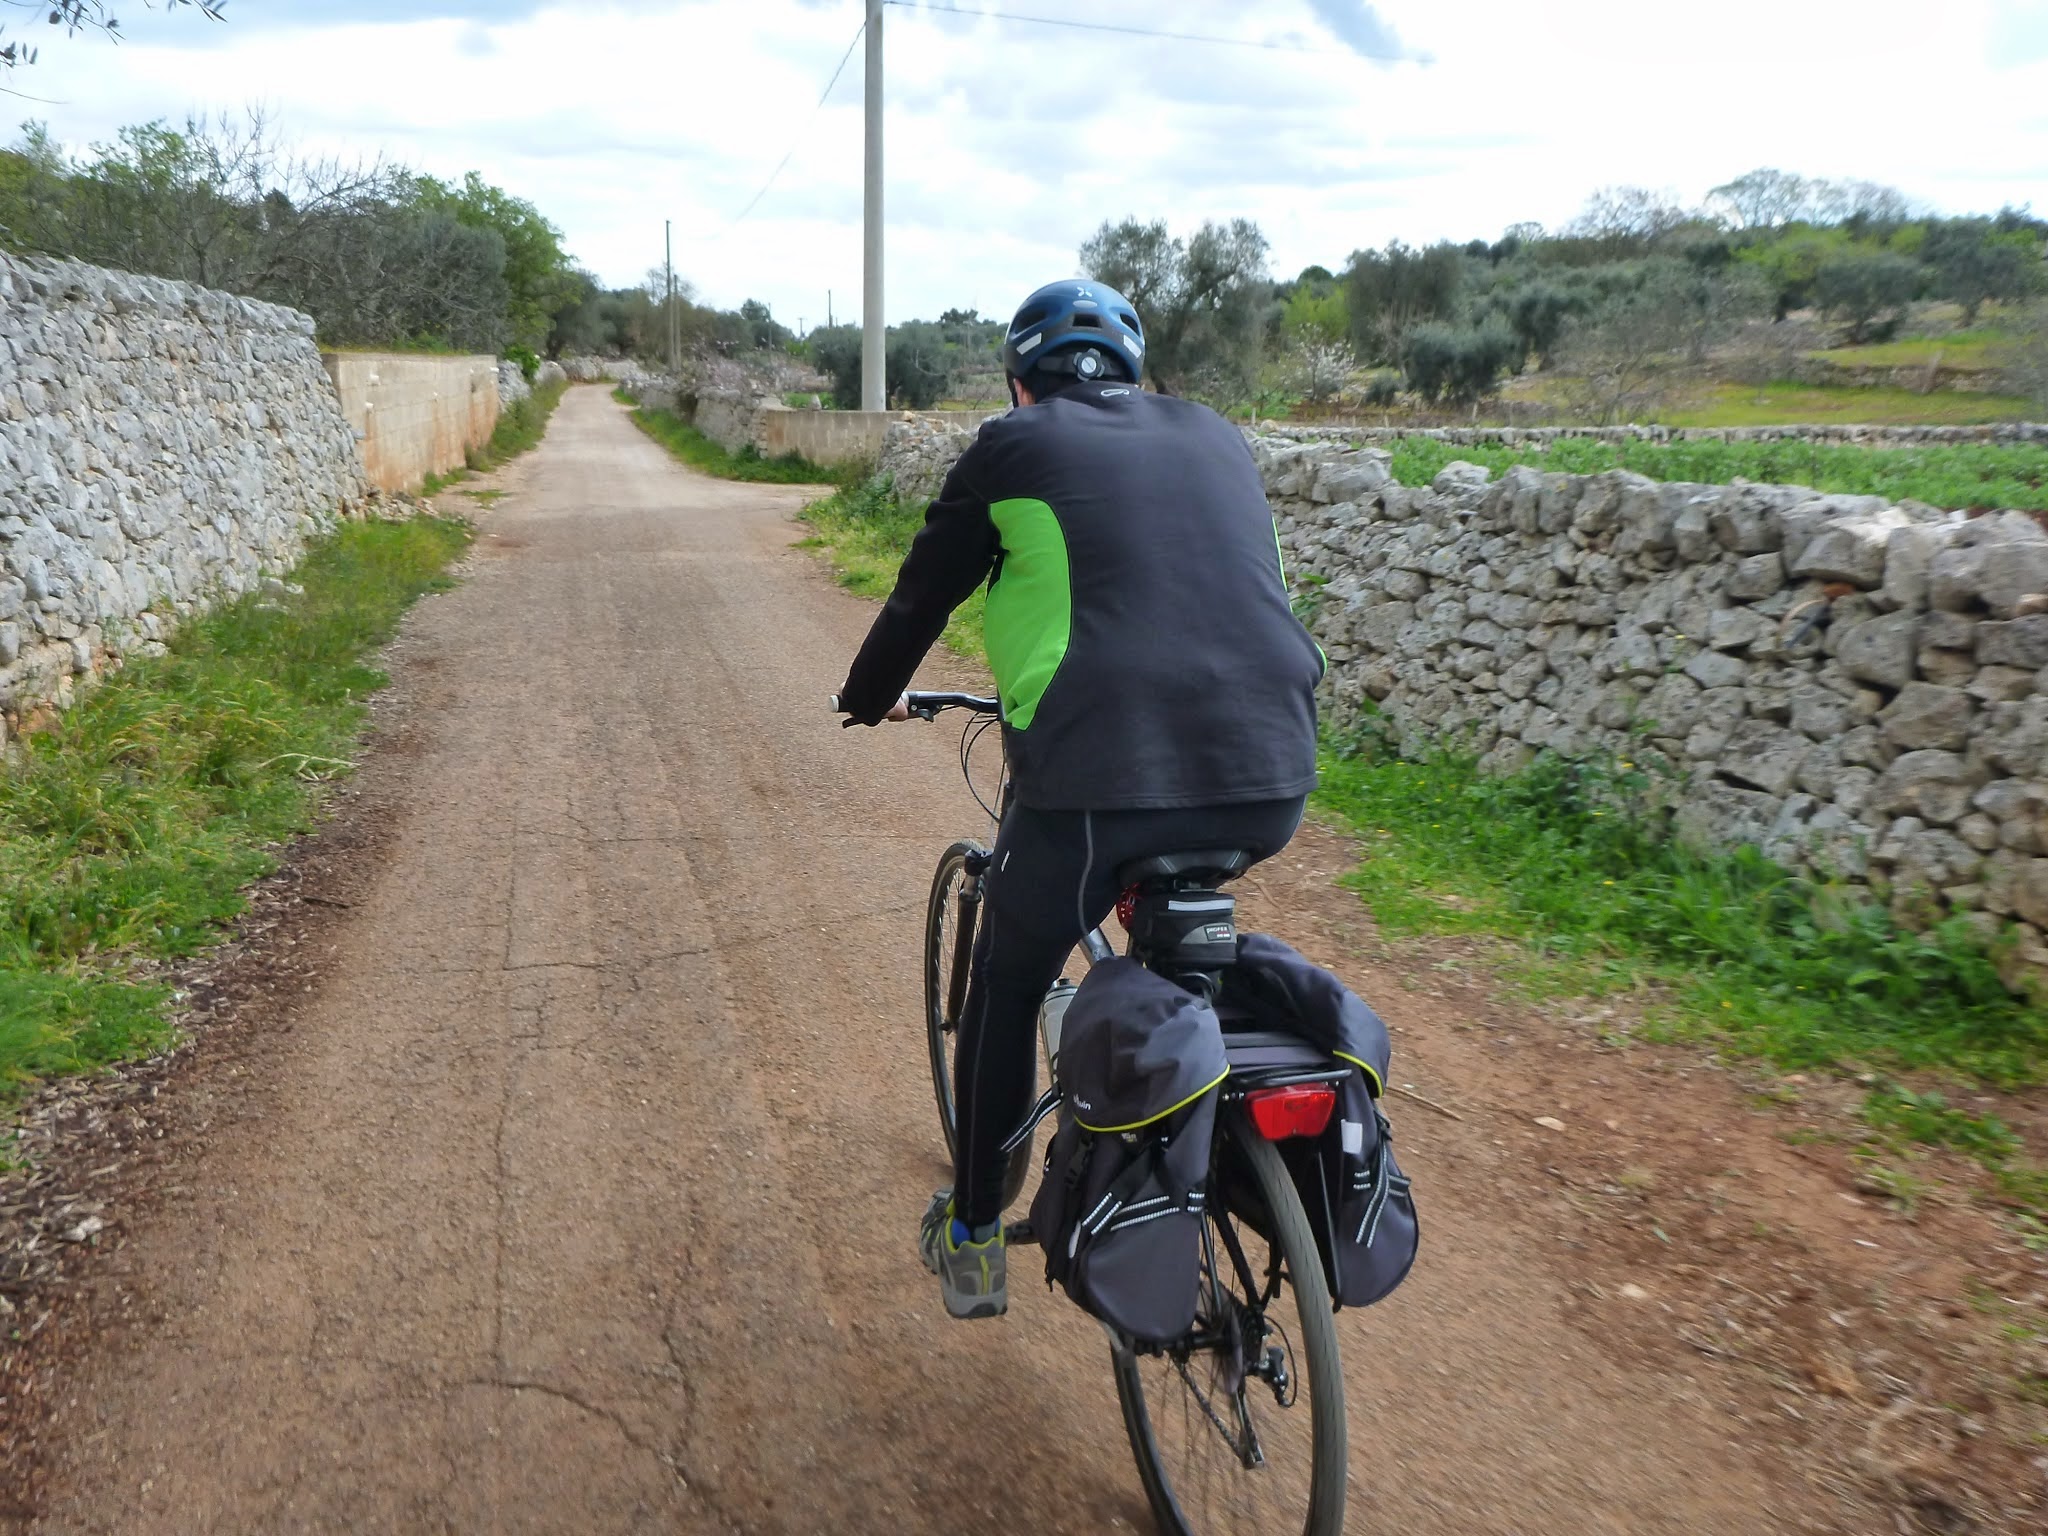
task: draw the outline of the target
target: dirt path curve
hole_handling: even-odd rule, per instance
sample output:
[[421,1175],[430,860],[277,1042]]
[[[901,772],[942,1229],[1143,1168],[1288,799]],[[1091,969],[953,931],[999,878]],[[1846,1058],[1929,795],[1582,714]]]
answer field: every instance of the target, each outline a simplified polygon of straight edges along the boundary
[[[328,931],[323,977],[236,1092],[250,1109],[177,1155],[115,1262],[136,1323],[111,1329],[61,1409],[47,1532],[520,1531],[1095,1531],[1146,1526],[1097,1330],[1020,1269],[1003,1325],[950,1326],[911,1250],[915,1219],[941,1172],[917,1027],[917,946],[927,872],[944,837],[974,829],[945,731],[839,732],[822,707],[871,614],[790,547],[796,491],[737,486],[689,475],[637,433],[600,389],[569,394],[545,445],[513,473],[464,585],[415,613],[393,659],[403,731],[364,771],[363,797],[395,818],[384,859]],[[1800,1528],[1800,1490],[1683,1379],[1632,1364],[1577,1323],[1549,1241],[1492,1219],[1514,1163],[1471,1128],[1408,1110],[1400,1125],[1428,1224],[1428,1260],[1394,1302],[1341,1320],[1352,1389],[1355,1531],[1741,1533]]]

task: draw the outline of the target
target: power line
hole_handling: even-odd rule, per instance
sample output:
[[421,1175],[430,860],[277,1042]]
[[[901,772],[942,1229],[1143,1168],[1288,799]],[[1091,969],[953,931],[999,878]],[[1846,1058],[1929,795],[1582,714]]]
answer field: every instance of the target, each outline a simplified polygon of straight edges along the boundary
[[[1205,44],[1319,56],[1330,50],[1289,43],[1201,34],[964,7],[941,0],[884,0],[885,5],[952,15]],[[1410,62],[1407,55],[1356,50],[1362,57],[1387,62]]]
[[766,195],[803,142],[811,120],[826,102],[866,30],[865,19],[854,35],[797,138],[747,205],[731,222],[736,225],[747,217]]

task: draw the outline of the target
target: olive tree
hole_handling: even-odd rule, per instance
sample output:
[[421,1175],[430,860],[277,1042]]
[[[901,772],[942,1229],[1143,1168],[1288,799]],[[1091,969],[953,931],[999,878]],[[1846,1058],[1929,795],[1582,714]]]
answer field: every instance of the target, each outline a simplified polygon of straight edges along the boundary
[[1173,236],[1164,220],[1148,224],[1128,218],[1117,224],[1104,223],[1079,251],[1083,270],[1129,297],[1140,315],[1146,342],[1145,374],[1161,391],[1227,397],[1245,388],[1258,375],[1269,295],[1266,238],[1252,221],[1206,222],[1186,240]]
[[1894,251],[1852,244],[1830,253],[1820,264],[1814,281],[1813,298],[1823,311],[1848,323],[1850,343],[1862,343],[1879,317],[1890,316],[1894,321],[1921,291],[1928,273],[1920,263]]

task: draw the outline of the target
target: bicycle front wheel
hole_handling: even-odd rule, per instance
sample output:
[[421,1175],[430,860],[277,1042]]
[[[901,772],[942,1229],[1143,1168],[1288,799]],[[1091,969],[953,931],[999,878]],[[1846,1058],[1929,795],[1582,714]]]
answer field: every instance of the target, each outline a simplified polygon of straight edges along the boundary
[[970,961],[979,916],[980,884],[978,872],[988,857],[987,850],[977,842],[962,840],[945,850],[935,873],[928,904],[924,964],[924,992],[929,1056],[934,1092],[948,1156],[955,1154],[954,1054],[960,1016],[964,1008]]
[[1321,1258],[1292,1179],[1277,1148],[1242,1123],[1218,1128],[1219,1154],[1202,1248],[1201,1303],[1190,1335],[1172,1346],[1112,1349],[1117,1390],[1142,1481],[1161,1536],[1282,1536],[1339,1536],[1346,1503],[1347,1435],[1344,1390],[1333,1312]]
[[[948,1157],[956,1158],[955,1056],[982,900],[981,874],[989,854],[979,843],[963,840],[946,849],[935,874],[928,904],[925,950],[925,1007],[929,1060],[934,1092]],[[1026,1185],[1034,1158],[1033,1144],[1028,1141],[1013,1152],[1006,1169],[1001,1205],[1006,1209],[1015,1203]]]

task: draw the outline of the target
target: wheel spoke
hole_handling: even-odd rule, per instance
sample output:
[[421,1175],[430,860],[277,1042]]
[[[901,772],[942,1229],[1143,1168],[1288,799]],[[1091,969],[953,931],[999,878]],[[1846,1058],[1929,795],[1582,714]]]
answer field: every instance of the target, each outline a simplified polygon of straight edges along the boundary
[[[1161,1530],[1172,1536],[1213,1536],[1217,1533],[1328,1536],[1342,1529],[1345,1432],[1334,1328],[1314,1241],[1277,1152],[1262,1143],[1252,1161],[1264,1235],[1225,1209],[1216,1179],[1202,1239],[1201,1315],[1187,1339],[1151,1354],[1119,1356],[1118,1380],[1133,1441]],[[1307,1271],[1297,1284],[1297,1263]]]

